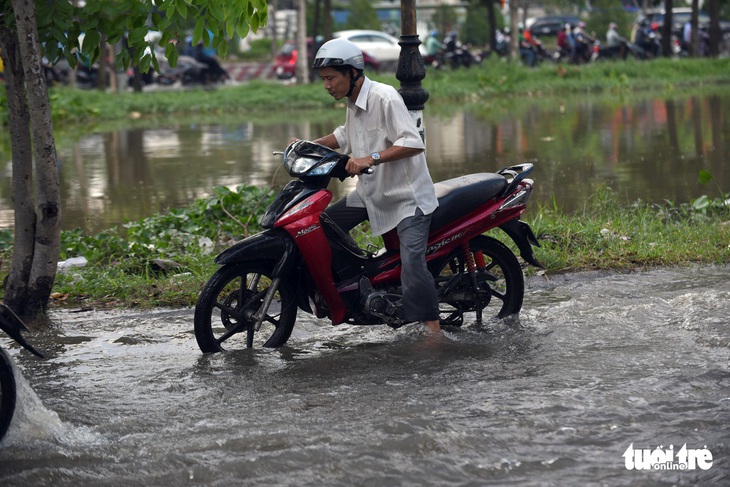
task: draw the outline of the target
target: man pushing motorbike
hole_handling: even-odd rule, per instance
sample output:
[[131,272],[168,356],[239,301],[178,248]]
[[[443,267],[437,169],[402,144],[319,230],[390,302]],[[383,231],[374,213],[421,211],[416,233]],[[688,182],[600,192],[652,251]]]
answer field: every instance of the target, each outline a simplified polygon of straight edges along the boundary
[[402,263],[401,280],[405,317],[407,321],[422,321],[431,333],[440,334],[438,300],[433,277],[427,267],[425,255],[431,217],[438,204],[424,153],[425,146],[400,94],[391,86],[370,80],[363,73],[364,64],[362,52],[356,45],[345,39],[333,39],[321,46],[314,59],[313,69],[317,69],[327,92],[337,100],[347,98],[346,121],[332,133],[313,141],[333,149],[340,149],[351,156],[345,168],[351,177],[359,176],[355,190],[328,208],[325,213],[346,233],[363,221],[369,220],[373,235],[377,237],[396,227],[399,240]]

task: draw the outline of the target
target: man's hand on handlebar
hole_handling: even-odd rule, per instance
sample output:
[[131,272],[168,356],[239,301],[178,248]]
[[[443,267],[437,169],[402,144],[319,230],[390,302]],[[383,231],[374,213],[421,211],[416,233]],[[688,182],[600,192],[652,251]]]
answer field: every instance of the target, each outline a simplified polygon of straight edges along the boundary
[[371,163],[372,159],[368,156],[363,158],[350,158],[347,163],[346,170],[351,177],[361,174],[372,174]]

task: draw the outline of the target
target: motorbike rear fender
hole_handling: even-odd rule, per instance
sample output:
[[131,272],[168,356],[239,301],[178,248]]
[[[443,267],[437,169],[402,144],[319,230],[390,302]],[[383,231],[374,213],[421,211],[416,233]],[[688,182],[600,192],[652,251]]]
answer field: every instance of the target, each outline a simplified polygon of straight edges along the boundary
[[539,247],[540,245],[532,230],[528,224],[519,220],[517,217],[501,225],[500,228],[511,237],[520,251],[521,257],[530,264],[541,268],[543,267],[539,262],[534,254],[532,247],[533,245]]

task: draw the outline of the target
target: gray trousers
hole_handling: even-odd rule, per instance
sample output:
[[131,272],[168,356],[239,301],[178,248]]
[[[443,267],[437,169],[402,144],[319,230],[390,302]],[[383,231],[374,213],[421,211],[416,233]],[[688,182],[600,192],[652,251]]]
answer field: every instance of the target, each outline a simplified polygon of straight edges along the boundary
[[[401,277],[401,282],[403,293],[403,301],[406,321],[426,321],[439,319],[437,294],[433,277],[427,267],[425,253],[428,237],[431,215],[424,215],[421,210],[417,209],[416,214],[401,221],[396,228],[400,244],[400,255],[402,264]],[[342,198],[324,211],[343,231],[348,232],[357,225],[368,219],[367,210],[363,208],[350,207],[346,206],[346,198]]]

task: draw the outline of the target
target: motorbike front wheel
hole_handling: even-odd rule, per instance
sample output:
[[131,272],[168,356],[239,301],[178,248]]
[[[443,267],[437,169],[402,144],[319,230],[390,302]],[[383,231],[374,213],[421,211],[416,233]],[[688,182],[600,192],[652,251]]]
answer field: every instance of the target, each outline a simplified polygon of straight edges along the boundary
[[[453,326],[462,326],[465,312],[476,312],[480,321],[482,310],[494,303],[498,309],[496,317],[500,319],[512,315],[518,314],[522,305],[524,293],[524,279],[519,262],[510,249],[498,240],[485,236],[477,236],[469,242],[470,256],[465,255],[462,249],[457,249],[444,259],[434,274],[435,280],[440,296],[439,301],[440,317],[443,324]],[[486,266],[477,269],[474,279],[468,274],[468,260],[473,258],[478,264],[483,261]],[[473,288],[476,280],[477,290]]]
[[269,289],[272,284],[274,262],[243,262],[226,265],[217,270],[204,287],[199,296],[194,315],[194,327],[196,339],[202,352],[207,353],[244,348],[261,347],[278,347],[284,345],[290,336],[295,322],[297,309],[294,290],[281,281],[265,314],[259,330],[255,330],[255,324]]
[[12,420],[15,411],[16,401],[16,383],[11,362],[5,351],[0,348],[0,441],[5,436]]

